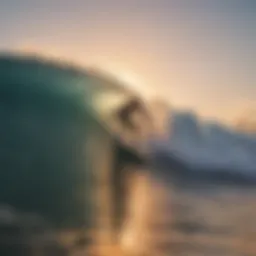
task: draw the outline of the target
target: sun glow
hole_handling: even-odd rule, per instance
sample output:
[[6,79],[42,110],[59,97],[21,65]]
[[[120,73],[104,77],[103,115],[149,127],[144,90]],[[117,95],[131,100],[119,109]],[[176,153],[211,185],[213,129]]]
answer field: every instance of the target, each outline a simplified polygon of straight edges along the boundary
[[142,89],[144,84],[141,78],[136,74],[130,71],[125,70],[114,65],[107,64],[105,65],[94,65],[95,68],[102,72],[110,75],[114,77],[121,82],[126,86],[134,90],[139,93],[141,93]]

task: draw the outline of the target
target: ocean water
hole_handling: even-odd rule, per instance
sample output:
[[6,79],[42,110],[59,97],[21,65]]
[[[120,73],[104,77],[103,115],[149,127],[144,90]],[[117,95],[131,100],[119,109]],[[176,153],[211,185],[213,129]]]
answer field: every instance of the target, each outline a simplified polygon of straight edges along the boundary
[[124,234],[123,246],[133,255],[166,256],[256,256],[256,187],[236,184],[216,183],[212,181],[210,176],[208,180],[197,182],[196,177],[192,181],[185,179],[174,180],[170,175],[163,177],[158,173],[149,174],[140,176],[134,184],[133,192],[130,199],[130,213]]

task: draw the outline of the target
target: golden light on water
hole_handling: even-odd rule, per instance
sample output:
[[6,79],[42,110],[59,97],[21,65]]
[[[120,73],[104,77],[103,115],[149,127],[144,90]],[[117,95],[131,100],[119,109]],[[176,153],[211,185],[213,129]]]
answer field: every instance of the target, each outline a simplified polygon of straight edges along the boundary
[[130,189],[131,192],[127,207],[128,207],[127,212],[127,221],[124,225],[123,231],[121,235],[121,246],[125,251],[132,252],[137,252],[135,253],[141,252],[145,250],[144,245],[147,244],[145,240],[146,228],[149,206],[149,196],[150,182],[147,175],[139,174],[134,177],[135,178],[131,188]]

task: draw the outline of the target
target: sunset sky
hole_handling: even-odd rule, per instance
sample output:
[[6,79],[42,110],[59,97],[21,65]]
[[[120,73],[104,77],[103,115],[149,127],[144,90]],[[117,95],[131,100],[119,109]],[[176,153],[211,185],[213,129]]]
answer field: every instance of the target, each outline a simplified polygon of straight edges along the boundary
[[83,65],[94,65],[107,70],[130,81],[137,89],[146,94],[156,94],[164,97],[174,106],[193,109],[201,115],[226,121],[230,121],[240,115],[242,111],[251,108],[256,108],[256,0],[189,0],[185,1],[163,0],[85,0],[81,1],[75,0],[3,0],[0,4],[0,29],[1,33],[0,50],[10,50],[35,51],[41,53],[72,60]]

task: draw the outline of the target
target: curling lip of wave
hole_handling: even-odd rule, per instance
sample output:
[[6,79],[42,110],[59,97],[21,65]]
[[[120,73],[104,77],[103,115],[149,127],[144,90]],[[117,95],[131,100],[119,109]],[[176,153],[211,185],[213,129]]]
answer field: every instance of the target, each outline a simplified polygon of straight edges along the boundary
[[213,169],[222,168],[243,171],[256,172],[256,135],[249,135],[232,130],[218,123],[212,122],[200,121],[195,114],[188,112],[174,111],[170,116],[170,123],[169,127],[171,136],[169,140],[164,142],[154,142],[154,150],[162,150],[175,156],[195,168],[199,167],[201,168],[215,170]]

